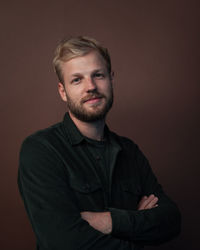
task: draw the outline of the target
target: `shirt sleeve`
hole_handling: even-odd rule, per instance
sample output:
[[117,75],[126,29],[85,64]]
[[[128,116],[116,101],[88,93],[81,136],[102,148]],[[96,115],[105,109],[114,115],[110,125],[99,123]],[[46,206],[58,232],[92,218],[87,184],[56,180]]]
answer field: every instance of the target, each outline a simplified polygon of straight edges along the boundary
[[137,170],[140,174],[142,194],[142,196],[147,195],[153,194],[158,197],[158,207],[146,210],[126,210],[115,208],[109,208],[111,215],[113,224],[113,228],[112,235],[121,238],[125,238],[135,242],[139,242],[144,245],[156,245],[172,239],[180,233],[181,217],[179,210],[176,205],[164,192],[161,186],[158,182],[147,160],[141,151],[137,148],[136,160]]
[[37,239],[37,243],[41,249],[52,249],[63,250],[82,249],[80,250],[100,249],[121,250],[138,249],[134,244],[128,241],[116,238],[114,235],[106,235],[92,228],[86,221],[81,218],[80,213],[76,205],[75,199],[67,182],[65,166],[60,163],[59,157],[56,157],[55,152],[48,147],[41,141],[30,137],[25,140],[21,148],[20,157],[20,161],[18,177],[18,185],[24,204]]

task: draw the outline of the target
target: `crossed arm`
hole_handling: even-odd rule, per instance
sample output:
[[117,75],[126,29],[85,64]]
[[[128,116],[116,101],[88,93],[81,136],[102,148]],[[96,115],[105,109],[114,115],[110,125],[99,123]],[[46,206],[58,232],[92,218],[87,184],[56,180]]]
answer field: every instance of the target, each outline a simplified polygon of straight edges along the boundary
[[[90,226],[99,231],[105,234],[110,234],[112,231],[112,221],[111,214],[108,210],[108,212],[97,212],[83,211],[85,212],[81,212],[81,217],[90,224]],[[157,201],[158,203],[158,198],[153,194],[152,194],[148,196],[143,196],[138,205],[138,210],[152,209],[153,208],[158,206]]]
[[[129,250],[134,245],[158,244],[167,240],[177,235],[180,229],[180,215],[174,203],[166,196],[157,182],[151,170],[148,166],[144,168],[142,175],[146,177],[142,185],[145,193],[152,194],[142,198],[138,205],[137,211],[133,210],[126,210],[109,207],[109,211],[105,212],[94,212],[86,211],[80,212],[76,199],[66,178],[66,170],[61,161],[56,158],[51,158],[52,152],[38,140],[29,139],[24,145],[21,151],[20,158],[20,165],[18,178],[19,188],[35,233],[41,247],[47,249],[53,248],[61,250],[67,249],[105,249],[105,246],[113,250],[118,249]],[[157,207],[158,198],[159,196],[159,206]]]

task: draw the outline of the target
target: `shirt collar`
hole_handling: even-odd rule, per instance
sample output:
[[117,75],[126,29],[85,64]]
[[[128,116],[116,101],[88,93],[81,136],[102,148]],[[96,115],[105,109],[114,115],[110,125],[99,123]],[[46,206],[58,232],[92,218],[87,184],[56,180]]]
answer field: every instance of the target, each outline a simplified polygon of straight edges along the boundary
[[64,129],[69,140],[72,145],[75,145],[81,143],[84,139],[84,137],[80,132],[70,117],[68,112],[66,112],[66,113],[63,120]]
[[[77,145],[81,143],[85,138],[78,129],[70,117],[69,113],[67,111],[66,113],[63,120],[64,129],[69,140],[72,145]],[[114,146],[119,149],[120,151],[121,147],[117,141],[113,133],[111,132],[110,131],[107,125],[105,125],[105,127],[104,131],[105,135],[111,143]]]

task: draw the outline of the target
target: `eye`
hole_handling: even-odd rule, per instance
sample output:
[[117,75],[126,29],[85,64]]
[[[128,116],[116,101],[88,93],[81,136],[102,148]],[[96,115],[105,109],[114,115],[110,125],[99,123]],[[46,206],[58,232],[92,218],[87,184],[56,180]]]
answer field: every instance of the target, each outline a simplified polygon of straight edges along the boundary
[[94,77],[98,79],[103,79],[104,78],[104,74],[100,73],[96,73],[95,72]]
[[75,77],[77,78],[72,79],[71,83],[73,84],[77,84],[80,83],[81,79],[80,77]]

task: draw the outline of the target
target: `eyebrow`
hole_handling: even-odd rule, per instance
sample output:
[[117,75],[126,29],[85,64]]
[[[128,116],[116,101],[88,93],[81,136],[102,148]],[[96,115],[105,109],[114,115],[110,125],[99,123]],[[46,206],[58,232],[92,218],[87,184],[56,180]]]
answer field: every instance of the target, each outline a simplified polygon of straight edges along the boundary
[[[93,74],[99,72],[100,72],[104,71],[102,72],[106,71],[102,68],[98,68],[100,69],[96,69],[91,72],[91,74]],[[80,76],[83,74],[81,73],[77,73],[79,72],[72,74],[71,77],[75,77]]]

